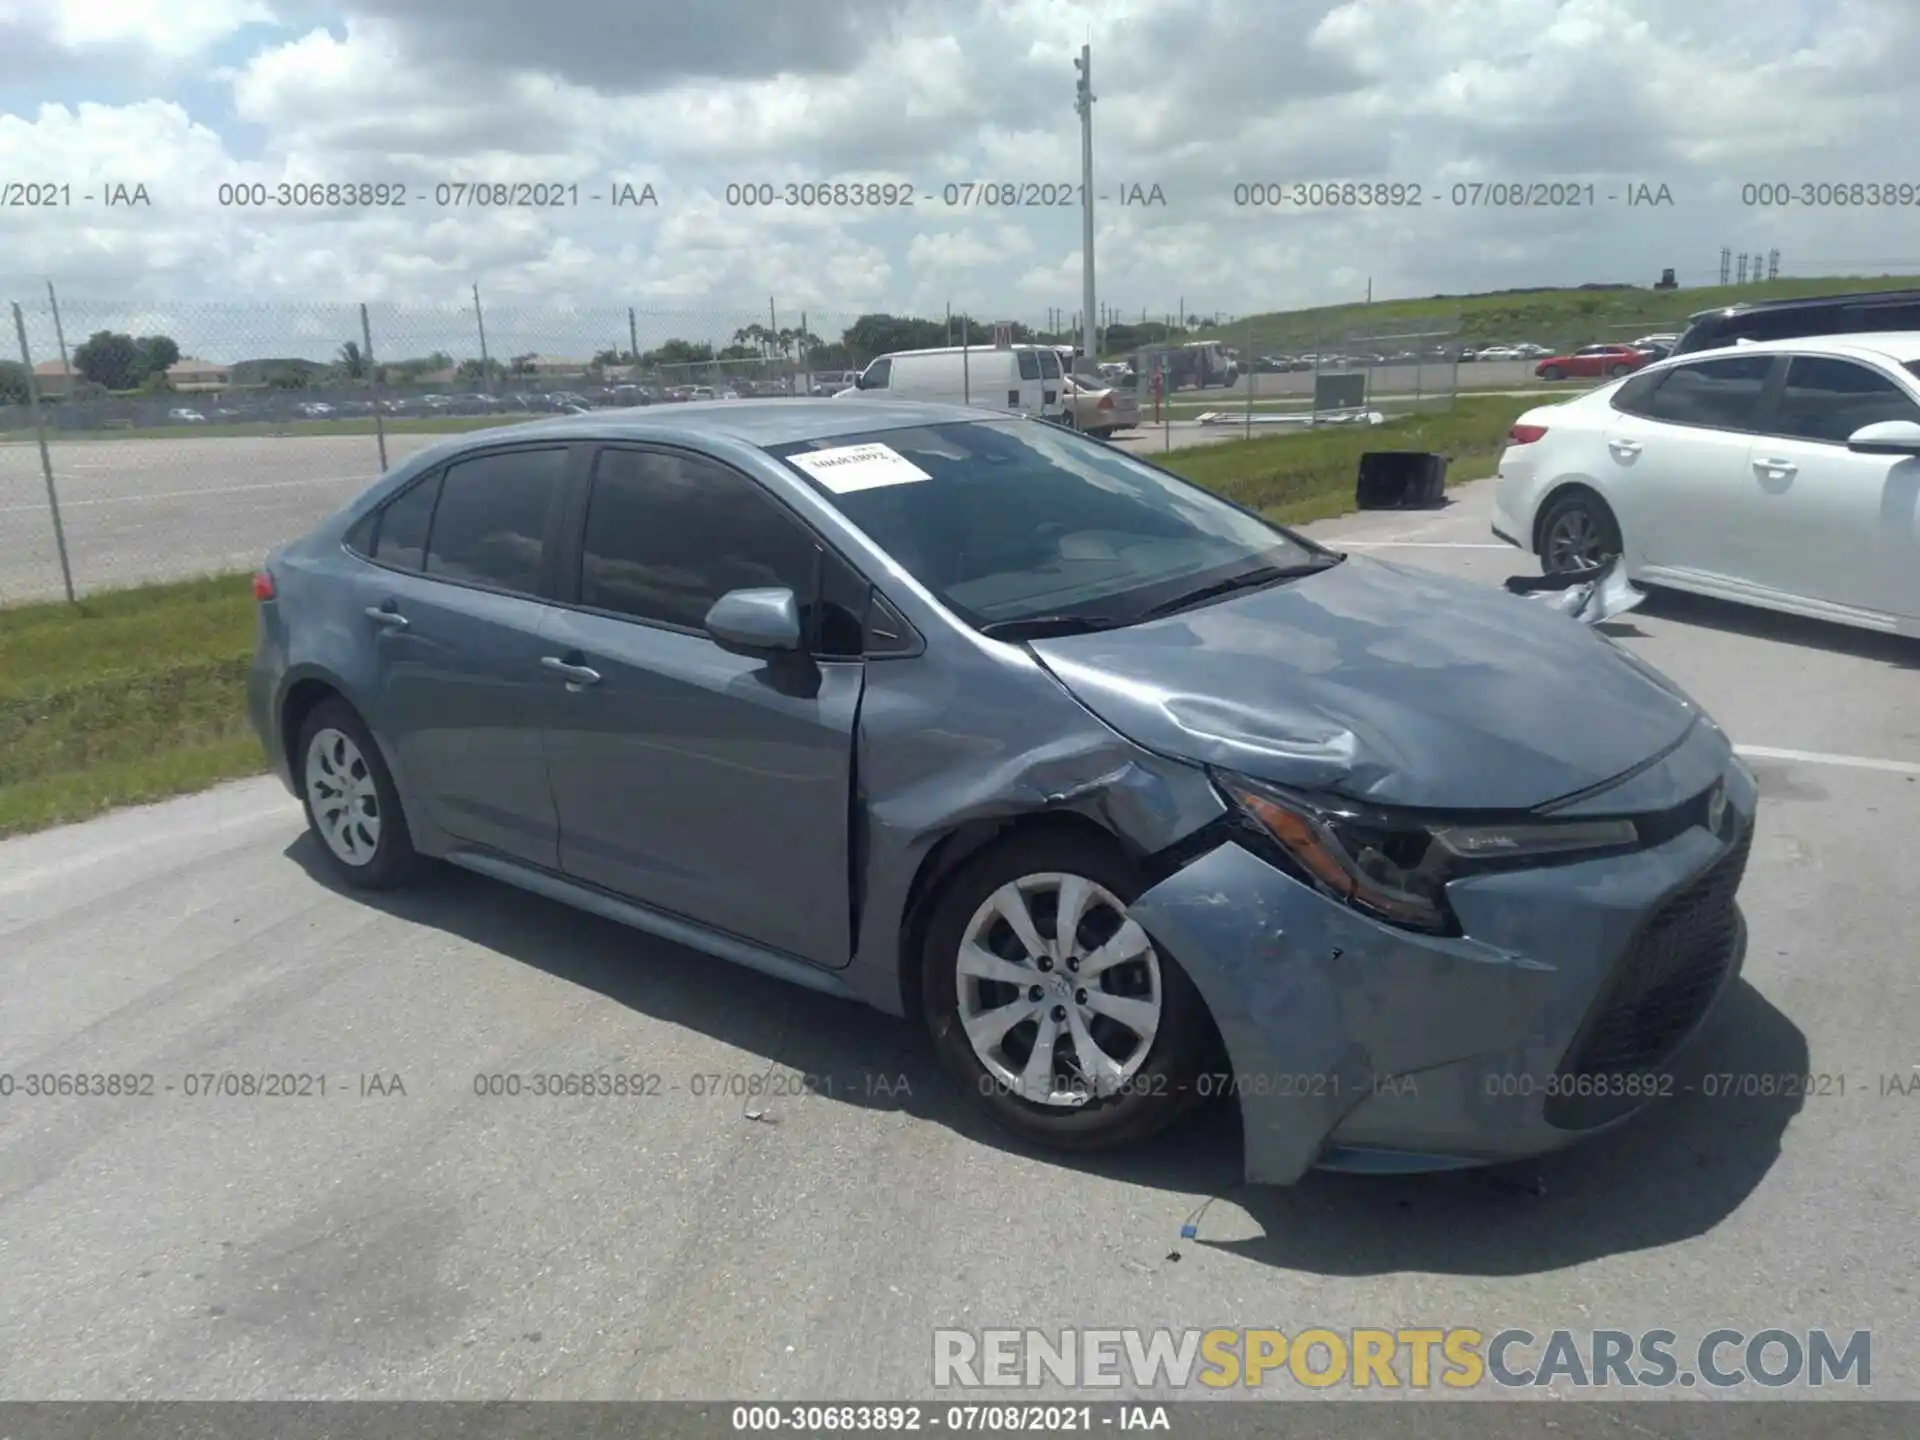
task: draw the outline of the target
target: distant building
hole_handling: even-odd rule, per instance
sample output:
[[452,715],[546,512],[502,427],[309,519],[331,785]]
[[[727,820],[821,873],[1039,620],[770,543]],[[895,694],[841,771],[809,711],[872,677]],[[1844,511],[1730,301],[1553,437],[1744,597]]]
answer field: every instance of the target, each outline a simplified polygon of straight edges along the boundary
[[537,376],[576,376],[585,374],[589,368],[587,361],[546,355],[536,355],[526,361],[521,373]]
[[231,367],[191,358],[182,358],[167,369],[168,385],[177,392],[194,393],[218,392],[228,389],[233,384]]
[[35,381],[40,394],[47,398],[63,397],[72,393],[74,385],[74,375],[68,363],[58,360],[40,362],[34,368]]

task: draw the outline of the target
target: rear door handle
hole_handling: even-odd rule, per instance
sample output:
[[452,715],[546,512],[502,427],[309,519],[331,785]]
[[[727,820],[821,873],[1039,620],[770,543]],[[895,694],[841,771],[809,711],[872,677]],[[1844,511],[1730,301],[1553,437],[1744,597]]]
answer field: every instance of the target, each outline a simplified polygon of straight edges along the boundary
[[1642,447],[1638,442],[1627,440],[1614,440],[1608,442],[1610,448],[1617,456],[1631,457],[1641,453]]
[[1798,467],[1789,461],[1782,459],[1759,459],[1752,462],[1755,468],[1773,474],[1791,476],[1797,473]]
[[409,623],[407,619],[390,605],[367,607],[365,612],[369,619],[386,628],[396,630],[405,629]]
[[599,672],[583,664],[572,662],[561,656],[544,656],[541,661],[543,667],[565,677],[570,687],[581,687],[599,683],[602,677]]

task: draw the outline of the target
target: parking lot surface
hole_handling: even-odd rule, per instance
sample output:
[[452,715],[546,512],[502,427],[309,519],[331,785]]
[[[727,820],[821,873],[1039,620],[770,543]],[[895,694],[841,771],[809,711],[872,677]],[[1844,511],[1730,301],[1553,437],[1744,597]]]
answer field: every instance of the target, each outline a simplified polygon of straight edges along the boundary
[[[1028,1152],[986,1127],[936,1073],[911,1028],[458,872],[389,898],[340,894],[323,883],[295,802],[267,778],[0,845],[0,1072],[153,1074],[156,1094],[0,1102],[0,1393],[6,1398],[955,1398],[930,1389],[933,1328],[1192,1326],[1672,1329],[1686,1346],[1714,1328],[1873,1331],[1872,1399],[1920,1399],[1919,1096],[1885,1088],[1920,1074],[1912,838],[1920,823],[1920,648],[1710,604],[1654,599],[1620,623],[1625,642],[1692,691],[1746,750],[1765,797],[1743,898],[1753,937],[1745,976],[1682,1073],[1834,1077],[1811,1098],[1679,1094],[1598,1143],[1496,1177],[1312,1178],[1286,1191],[1241,1187],[1236,1126],[1221,1109],[1135,1154],[1088,1162]],[[1487,534],[1490,486],[1462,486],[1444,511],[1358,515],[1308,528],[1355,553],[1493,582],[1532,565]],[[506,1098],[489,1077],[605,1071],[661,1076],[659,1093],[641,1098]],[[264,1074],[326,1078],[295,1098],[191,1093]],[[1340,1396],[1281,1383],[1278,1396]],[[1365,1426],[1344,1410],[1326,1433]]]

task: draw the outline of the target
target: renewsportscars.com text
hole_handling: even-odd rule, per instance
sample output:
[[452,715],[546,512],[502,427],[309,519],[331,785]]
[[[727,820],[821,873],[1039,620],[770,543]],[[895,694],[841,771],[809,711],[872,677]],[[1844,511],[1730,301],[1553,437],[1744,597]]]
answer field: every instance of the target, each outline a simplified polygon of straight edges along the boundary
[[1674,1330],[1554,1330],[1541,1334],[1520,1328],[1308,1328],[1288,1333],[1276,1329],[938,1330],[934,1336],[933,1384],[942,1389],[1070,1388],[1207,1389],[1279,1387],[1440,1390],[1566,1386],[1578,1388],[1870,1387],[1871,1332],[1806,1329],[1715,1329],[1686,1342]]

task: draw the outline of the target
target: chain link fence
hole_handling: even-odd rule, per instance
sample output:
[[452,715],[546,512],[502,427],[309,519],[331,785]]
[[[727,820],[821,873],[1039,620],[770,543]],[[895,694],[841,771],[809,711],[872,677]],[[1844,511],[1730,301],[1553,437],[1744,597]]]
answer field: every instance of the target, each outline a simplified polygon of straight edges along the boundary
[[348,304],[184,305],[70,299],[49,294],[6,311],[0,363],[0,604],[74,596],[95,590],[253,568],[273,548],[311,527],[387,469],[452,432],[504,425],[541,416],[696,399],[832,394],[869,358],[846,346],[859,316],[805,312],[526,307],[485,304],[430,308]]
[[[386,470],[448,434],[557,414],[708,399],[834,395],[878,354],[945,345],[992,346],[999,326],[1012,341],[1075,348],[1080,335],[1067,311],[1023,320],[950,313],[934,319],[765,309],[749,311],[481,304],[441,307],[342,304],[177,304],[59,297],[48,293],[13,303],[0,371],[0,604],[75,596],[96,590],[254,568],[271,549],[311,527]],[[1108,324],[1097,359],[1069,355],[1070,367],[1111,387],[1118,405],[1093,417],[1130,449],[1159,452],[1214,440],[1447,407],[1461,381],[1457,319],[1318,331],[1250,322],[1197,329]]]

